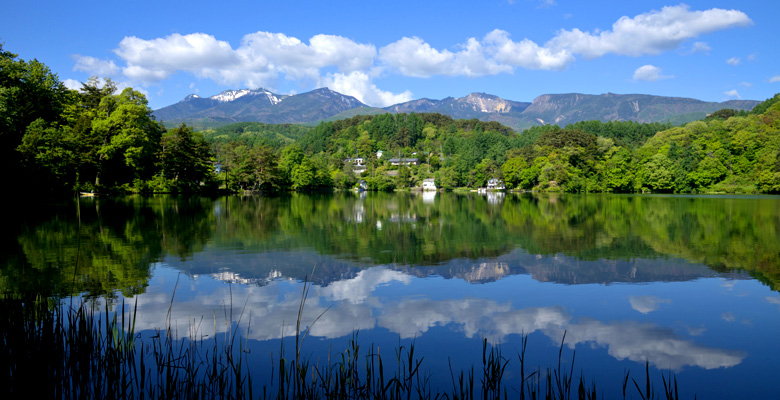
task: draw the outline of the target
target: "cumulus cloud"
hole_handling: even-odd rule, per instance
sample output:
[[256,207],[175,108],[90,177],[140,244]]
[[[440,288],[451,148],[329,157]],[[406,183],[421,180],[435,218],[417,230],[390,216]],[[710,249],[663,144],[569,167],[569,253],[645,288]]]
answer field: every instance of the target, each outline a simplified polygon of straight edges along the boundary
[[[677,5],[617,20],[609,30],[588,32],[577,29],[559,31],[548,43],[540,44],[528,39],[513,40],[507,31],[496,29],[481,38],[470,37],[447,48],[436,49],[420,37],[404,37],[380,48],[337,35],[314,35],[306,41],[285,34],[262,31],[246,34],[237,47],[206,33],[176,34],[158,38],[144,39],[132,36],[123,38],[113,53],[125,64],[120,67],[113,61],[77,55],[74,69],[104,76],[113,75],[120,71],[129,80],[147,85],[161,82],[178,73],[184,72],[202,79],[209,79],[223,85],[273,88],[282,80],[295,82],[303,88],[326,84],[334,89],[354,96],[369,104],[381,106],[411,99],[410,92],[392,93],[380,89],[372,82],[384,74],[399,74],[404,76],[424,78],[439,76],[479,77],[514,72],[517,68],[537,70],[562,70],[574,62],[577,56],[591,59],[610,54],[634,56],[655,54],[678,47],[684,42],[714,31],[753,24],[746,14],[737,10],[712,9],[692,12],[687,5]],[[654,80],[670,78],[646,68],[635,72],[636,80]],[[691,44],[691,52],[706,52],[711,49],[705,41]],[[541,5],[555,5],[554,0],[539,0]]]
[[75,90],[80,90],[82,86],[82,84],[80,81],[72,79],[66,79],[62,82],[68,89]]
[[737,90],[736,89],[732,89],[734,90],[731,90],[724,92],[725,95],[731,98],[741,99],[741,97]]
[[733,66],[739,65],[741,61],[739,57],[733,57],[726,60],[726,63]]
[[343,37],[331,35],[314,35],[307,44],[298,39],[281,33],[255,32],[244,36],[239,47],[235,50],[226,42],[204,33],[197,33],[185,35],[175,34],[162,38],[147,40],[131,37],[123,39],[115,53],[128,64],[122,71],[126,76],[145,82],[155,82],[166,79],[178,71],[188,72],[198,77],[209,78],[224,84],[237,84],[242,83],[257,87],[273,83],[282,73],[286,78],[295,80],[308,78],[315,82],[319,77],[319,69],[331,66],[345,72],[365,69],[372,66],[376,51],[373,45],[360,44]]
[[557,49],[564,49],[591,59],[610,54],[637,56],[649,54],[653,55],[678,47],[683,41],[695,38],[701,35],[723,29],[752,24],[752,20],[743,12],[736,10],[713,9],[702,11],[690,11],[687,5],[663,7],[660,11],[654,10],[631,18],[624,16],[614,23],[611,30],[591,33],[575,29],[569,31],[562,30],[545,46]]
[[220,41],[210,35],[202,33],[196,33],[185,35],[177,34],[151,40],[146,40],[135,37],[125,37],[114,52],[126,62],[127,66],[123,68],[123,73],[130,78],[139,80],[143,82],[154,82],[166,79],[178,71],[189,71],[197,76],[210,77],[209,71],[235,64],[238,60],[237,55],[226,41]]
[[413,99],[412,93],[408,90],[401,93],[394,93],[387,91],[380,90],[372,81],[369,75],[358,71],[354,71],[348,74],[338,73],[329,74],[322,78],[319,86],[328,87],[337,92],[355,97],[363,103],[379,107],[383,107],[408,101]]
[[770,78],[769,82],[772,83],[780,82],[780,75],[776,75],[778,76],[772,76],[774,77]]
[[373,45],[361,44],[340,36],[328,35],[316,35],[311,38],[308,45],[294,37],[287,36],[281,33],[258,32],[245,36],[238,51],[243,61],[249,63],[261,60],[295,79],[305,77],[316,78],[321,67],[336,66],[340,71],[349,72],[366,69],[372,66],[377,51]]
[[119,70],[118,66],[112,61],[101,60],[90,56],[73,55],[74,60],[75,59],[76,63],[73,69],[75,71],[81,71],[86,72],[92,75],[104,77],[110,77],[116,74]]
[[668,79],[673,78],[673,76],[662,75],[661,69],[655,66],[651,65],[645,65],[636,69],[632,78],[636,81],[647,81],[651,82],[663,79]]
[[561,70],[574,61],[574,56],[565,49],[553,50],[541,46],[527,39],[517,42],[512,40],[508,32],[496,29],[479,40],[475,38],[469,38],[463,43],[457,46],[457,51],[437,50],[421,39],[416,37],[411,38],[405,37],[380,49],[380,58],[385,64],[406,76],[427,77],[438,75],[475,77],[503,73],[511,73],[517,67],[540,70]]
[[435,75],[449,75],[454,54],[447,50],[439,51],[433,48],[421,39],[415,37],[411,38],[405,37],[380,49],[380,58],[388,65],[395,68],[404,75],[415,77],[429,77]]
[[552,50],[548,48],[538,46],[537,44],[527,39],[517,42],[511,40],[507,32],[500,30],[494,30],[485,37],[485,41],[490,44],[495,54],[495,59],[509,65],[530,69],[553,70],[559,70],[564,68],[569,64],[574,61],[574,57],[567,49]]

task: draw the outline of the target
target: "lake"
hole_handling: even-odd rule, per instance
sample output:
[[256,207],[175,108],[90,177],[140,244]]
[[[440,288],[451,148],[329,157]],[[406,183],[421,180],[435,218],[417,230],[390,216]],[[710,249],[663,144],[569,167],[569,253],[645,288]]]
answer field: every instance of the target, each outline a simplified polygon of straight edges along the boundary
[[97,305],[137,304],[137,328],[147,337],[164,326],[168,314],[180,337],[203,338],[237,327],[251,353],[253,378],[262,383],[281,347],[292,344],[304,282],[312,283],[300,321],[311,329],[303,345],[304,356],[321,361],[346,349],[350,338],[392,354],[396,348],[413,344],[433,385],[451,389],[450,369],[481,368],[483,340],[499,346],[509,361],[503,384],[518,387],[518,354],[523,336],[527,336],[526,368],[534,371],[556,366],[563,339],[562,363],[568,372],[574,356],[574,377],[597,382],[600,394],[620,398],[625,370],[642,385],[646,361],[658,382],[661,372],[676,374],[681,396],[701,398],[780,398],[776,381],[780,357],[780,196],[577,195],[410,193],[345,193],[320,195],[293,194],[277,197],[192,198],[168,196],[81,199],[10,215],[0,238],[0,284],[4,296],[25,296],[32,293],[59,298],[78,296]]

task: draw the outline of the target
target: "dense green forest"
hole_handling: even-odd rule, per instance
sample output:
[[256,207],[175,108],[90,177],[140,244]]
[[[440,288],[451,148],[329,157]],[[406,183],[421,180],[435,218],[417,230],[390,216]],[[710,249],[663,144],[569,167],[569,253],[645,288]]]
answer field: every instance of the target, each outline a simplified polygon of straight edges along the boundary
[[[777,103],[780,95],[776,95],[749,113],[723,109],[702,120],[679,127],[663,123],[642,124],[631,121],[584,121],[561,128],[554,125],[534,127],[519,133],[497,123],[474,120],[456,120],[440,114],[382,114],[322,123],[309,130],[292,132],[288,126],[246,125],[232,135],[222,134],[214,149],[226,167],[225,179],[232,185],[247,189],[288,189],[301,190],[327,187],[350,188],[360,178],[343,159],[362,157],[367,165],[362,177],[373,190],[388,190],[418,186],[424,178],[436,177],[437,187],[446,189],[483,187],[490,178],[503,179],[509,189],[578,192],[665,192],[686,193],[719,192],[780,192],[780,141]],[[415,157],[421,164],[407,168],[392,166],[386,160],[391,157]],[[380,159],[376,151],[384,151]]]
[[215,186],[213,170],[213,149],[201,136],[185,126],[167,130],[153,118],[145,96],[129,87],[118,93],[116,84],[108,80],[101,82],[95,77],[83,84],[80,91],[69,90],[46,66],[36,60],[26,61],[0,48],[0,162],[8,174],[12,189],[26,193],[67,194],[77,191],[127,192],[174,191],[198,191]]
[[[116,192],[202,192],[218,190],[305,191],[354,187],[360,178],[367,181],[369,189],[386,191],[420,186],[423,179],[434,178],[439,189],[484,187],[490,178],[502,179],[509,189],[576,192],[664,192],[687,193],[726,192],[780,192],[780,93],[749,112],[724,110],[683,126],[659,123],[643,124],[630,121],[586,121],[562,127],[551,125],[533,127],[519,133],[494,121],[456,120],[441,114],[397,114],[361,115],[342,120],[323,122],[314,127],[246,122],[198,132],[184,125],[167,128],[153,118],[145,96],[129,87],[118,93],[115,83],[91,78],[77,91],[67,89],[47,67],[36,60],[26,61],[0,48],[0,162],[8,173],[10,186],[26,192],[68,194],[79,191]],[[391,158],[417,158],[419,165],[395,166],[387,162]],[[359,170],[343,160],[361,157],[365,166]]]
[[[511,194],[494,204],[485,196],[452,193],[436,195],[435,204],[414,193],[358,195],[347,191],[333,194],[298,194],[264,197],[230,196],[214,199],[203,196],[121,196],[75,201],[35,213],[23,213],[9,220],[0,242],[0,295],[39,293],[60,298],[80,292],[90,298],[115,295],[117,291],[130,295],[145,292],[155,264],[165,260],[191,260],[196,253],[208,260],[216,249],[245,254],[293,251],[301,262],[244,261],[227,263],[232,273],[262,282],[283,264],[285,276],[303,280],[317,264],[316,283],[324,285],[343,279],[368,265],[385,265],[419,276],[467,277],[475,263],[459,263],[457,259],[484,260],[510,254],[517,248],[529,257],[565,255],[579,261],[622,260],[626,263],[544,262],[538,266],[526,257],[509,262],[509,268],[494,271],[499,274],[531,273],[538,279],[567,283],[651,282],[696,279],[703,275],[696,263],[720,272],[743,269],[776,291],[780,290],[780,249],[777,201],[772,198],[730,198],[623,195]],[[208,261],[178,264],[187,275],[215,273]],[[652,259],[660,257],[680,258],[695,264],[665,262],[648,264],[631,262],[638,259]],[[308,250],[327,257],[319,259]]]

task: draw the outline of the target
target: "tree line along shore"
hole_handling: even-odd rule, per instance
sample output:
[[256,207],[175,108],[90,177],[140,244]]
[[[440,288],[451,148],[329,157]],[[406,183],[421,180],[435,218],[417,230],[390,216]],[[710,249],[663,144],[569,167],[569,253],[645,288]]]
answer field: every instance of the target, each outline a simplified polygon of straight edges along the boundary
[[747,112],[724,109],[689,124],[584,121],[564,126],[544,125],[517,132],[495,121],[459,120],[436,113],[362,115],[342,120],[322,122],[315,126],[245,122],[197,132],[185,124],[168,128],[155,119],[144,94],[130,88],[120,91],[110,79],[91,78],[78,90],[69,90],[43,62],[23,60],[0,47],[0,156],[10,188],[27,193],[65,196],[80,192],[119,193],[206,193],[220,191],[307,191],[354,188],[361,179],[369,190],[389,191],[420,187],[424,179],[433,179],[439,189],[483,188],[490,179],[500,179],[509,190],[580,192],[747,193],[780,193],[780,93]]

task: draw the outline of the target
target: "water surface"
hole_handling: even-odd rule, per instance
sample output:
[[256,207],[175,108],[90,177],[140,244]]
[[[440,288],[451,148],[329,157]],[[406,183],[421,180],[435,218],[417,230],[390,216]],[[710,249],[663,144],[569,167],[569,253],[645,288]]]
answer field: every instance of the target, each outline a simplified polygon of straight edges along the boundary
[[294,333],[304,279],[313,283],[301,321],[314,322],[304,348],[313,359],[344,349],[357,330],[359,342],[388,350],[414,342],[434,383],[450,386],[449,363],[461,369],[481,363],[481,340],[500,345],[511,361],[505,378],[510,387],[517,374],[515,355],[522,335],[529,335],[528,361],[535,369],[555,366],[564,332],[564,363],[569,363],[576,350],[575,367],[610,397],[619,395],[625,369],[639,377],[646,361],[655,369],[676,372],[682,393],[705,398],[741,397],[778,398],[780,391],[773,382],[778,368],[780,317],[780,198],[771,196],[481,195],[344,193],[331,195],[294,195],[279,197],[176,198],[171,196],[82,199],[31,214],[17,215],[3,232],[0,285],[5,296],[24,296],[33,292],[58,297],[78,295],[96,303],[138,302],[138,327],[149,332],[163,326],[173,297],[172,318],[182,336],[206,337],[238,325],[252,350],[256,379],[269,370],[269,353],[279,354],[280,342]]

